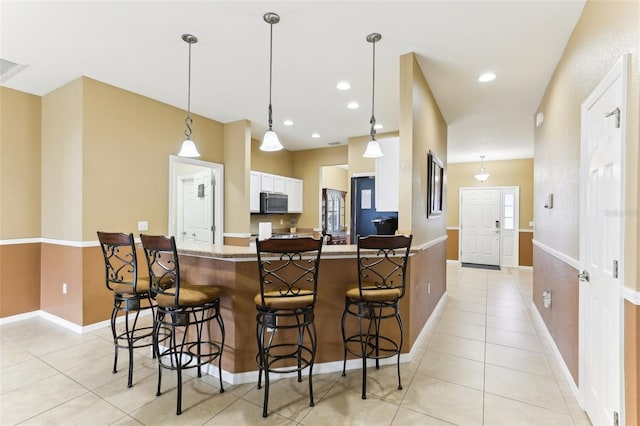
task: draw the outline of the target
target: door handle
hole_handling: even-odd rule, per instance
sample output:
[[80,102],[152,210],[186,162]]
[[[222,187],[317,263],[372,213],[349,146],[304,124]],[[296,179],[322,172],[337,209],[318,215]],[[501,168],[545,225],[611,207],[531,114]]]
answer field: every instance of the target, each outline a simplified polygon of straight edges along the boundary
[[615,122],[615,126],[616,128],[620,128],[620,112],[621,112],[619,107],[617,107],[617,108],[610,112],[605,114],[605,117],[609,118],[607,117],[615,116],[616,121]]
[[589,282],[589,275],[588,271],[584,270],[582,272],[578,274],[579,280],[585,282]]

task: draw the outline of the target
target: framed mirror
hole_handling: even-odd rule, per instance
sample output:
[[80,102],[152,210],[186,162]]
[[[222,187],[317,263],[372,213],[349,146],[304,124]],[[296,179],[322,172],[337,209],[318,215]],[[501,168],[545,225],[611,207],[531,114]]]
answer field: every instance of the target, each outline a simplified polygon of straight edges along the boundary
[[444,173],[443,162],[429,150],[427,164],[427,212],[426,217],[428,218],[442,215],[443,207]]

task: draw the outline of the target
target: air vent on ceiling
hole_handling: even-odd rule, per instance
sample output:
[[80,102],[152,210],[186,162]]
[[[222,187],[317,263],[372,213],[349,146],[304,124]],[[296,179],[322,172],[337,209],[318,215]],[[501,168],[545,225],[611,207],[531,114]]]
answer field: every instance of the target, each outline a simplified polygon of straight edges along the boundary
[[335,141],[333,142],[329,142],[328,145],[338,145],[342,143],[339,141]]
[[26,65],[20,64],[1,58],[0,59],[0,82],[5,82],[26,67]]

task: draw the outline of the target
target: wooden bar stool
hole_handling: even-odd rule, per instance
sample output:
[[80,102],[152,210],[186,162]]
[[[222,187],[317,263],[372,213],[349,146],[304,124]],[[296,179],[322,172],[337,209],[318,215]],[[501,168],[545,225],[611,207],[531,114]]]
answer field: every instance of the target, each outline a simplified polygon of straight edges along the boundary
[[[398,389],[402,389],[400,373],[400,355],[402,348],[404,330],[399,308],[399,301],[404,296],[406,283],[406,271],[412,236],[397,235],[393,236],[372,235],[365,237],[358,237],[357,262],[359,272],[357,283],[352,284],[345,294],[345,309],[342,316],[341,327],[344,345],[343,376],[346,376],[346,368],[347,352],[362,358],[362,399],[366,399],[366,375],[367,359],[375,359],[376,368],[379,369],[379,360],[397,355]],[[387,319],[395,319],[400,333],[397,341],[391,336],[381,334],[381,323]],[[345,325],[348,315],[358,319],[358,333],[346,336]]]
[[[114,344],[114,357],[113,374],[117,372],[118,353],[120,349],[127,349],[129,355],[128,374],[128,387],[133,386],[134,349],[152,345],[153,326],[139,326],[140,313],[154,308],[150,296],[149,279],[138,277],[137,257],[133,234],[129,234],[109,232],[97,232],[105,263],[106,286],[113,293],[114,303],[110,321]],[[125,331],[118,332],[116,326],[116,319],[123,313]]]
[[256,356],[256,363],[259,368],[258,389],[261,389],[263,372],[265,380],[263,411],[263,417],[267,417],[268,412],[269,380],[269,373],[297,373],[298,382],[302,382],[302,370],[309,367],[309,392],[310,406],[314,406],[312,379],[312,373],[316,352],[317,338],[314,317],[314,310],[317,294],[317,283],[322,241],[311,238],[295,238],[293,239],[270,239],[256,242],[257,249],[260,284],[260,291],[254,298],[257,310],[257,336],[258,352]]
[[[157,311],[154,335],[154,347],[159,363],[157,396],[161,395],[162,368],[177,371],[177,415],[181,414],[182,390],[182,369],[197,368],[198,377],[202,376],[201,367],[217,359],[220,388],[220,393],[224,392],[222,380],[221,358],[224,347],[225,331],[220,309],[221,288],[213,285],[192,285],[181,279],[178,256],[174,237],[140,235],[148,265],[150,275],[151,291],[157,302]],[[215,319],[218,325],[221,338],[215,341],[211,335],[210,321]],[[206,329],[207,337],[202,335]]]

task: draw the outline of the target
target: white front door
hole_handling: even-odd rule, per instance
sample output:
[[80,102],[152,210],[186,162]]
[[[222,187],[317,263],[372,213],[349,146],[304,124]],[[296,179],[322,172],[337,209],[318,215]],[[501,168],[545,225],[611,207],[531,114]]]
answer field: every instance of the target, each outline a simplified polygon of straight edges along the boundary
[[622,178],[623,174],[622,148],[623,142],[622,131],[625,125],[624,109],[626,104],[624,97],[627,65],[620,61],[617,67],[603,80],[582,105],[581,204],[580,262],[583,269],[580,285],[580,385],[584,400],[584,407],[594,425],[605,425],[624,424],[622,420],[616,418],[620,413],[622,389],[622,300],[621,295],[623,266],[621,257],[623,232],[622,214],[624,210]]
[[460,247],[461,251],[460,258],[462,263],[469,263],[496,266],[500,265],[501,195],[501,189],[462,189],[460,206],[461,212],[460,235]]
[[180,191],[182,199],[181,207],[179,213],[179,220],[180,236],[183,241],[193,241],[206,242],[210,243],[214,241],[213,222],[214,224],[213,211],[213,181],[211,169],[207,169],[202,172],[197,173],[191,176],[182,178],[182,190]]

